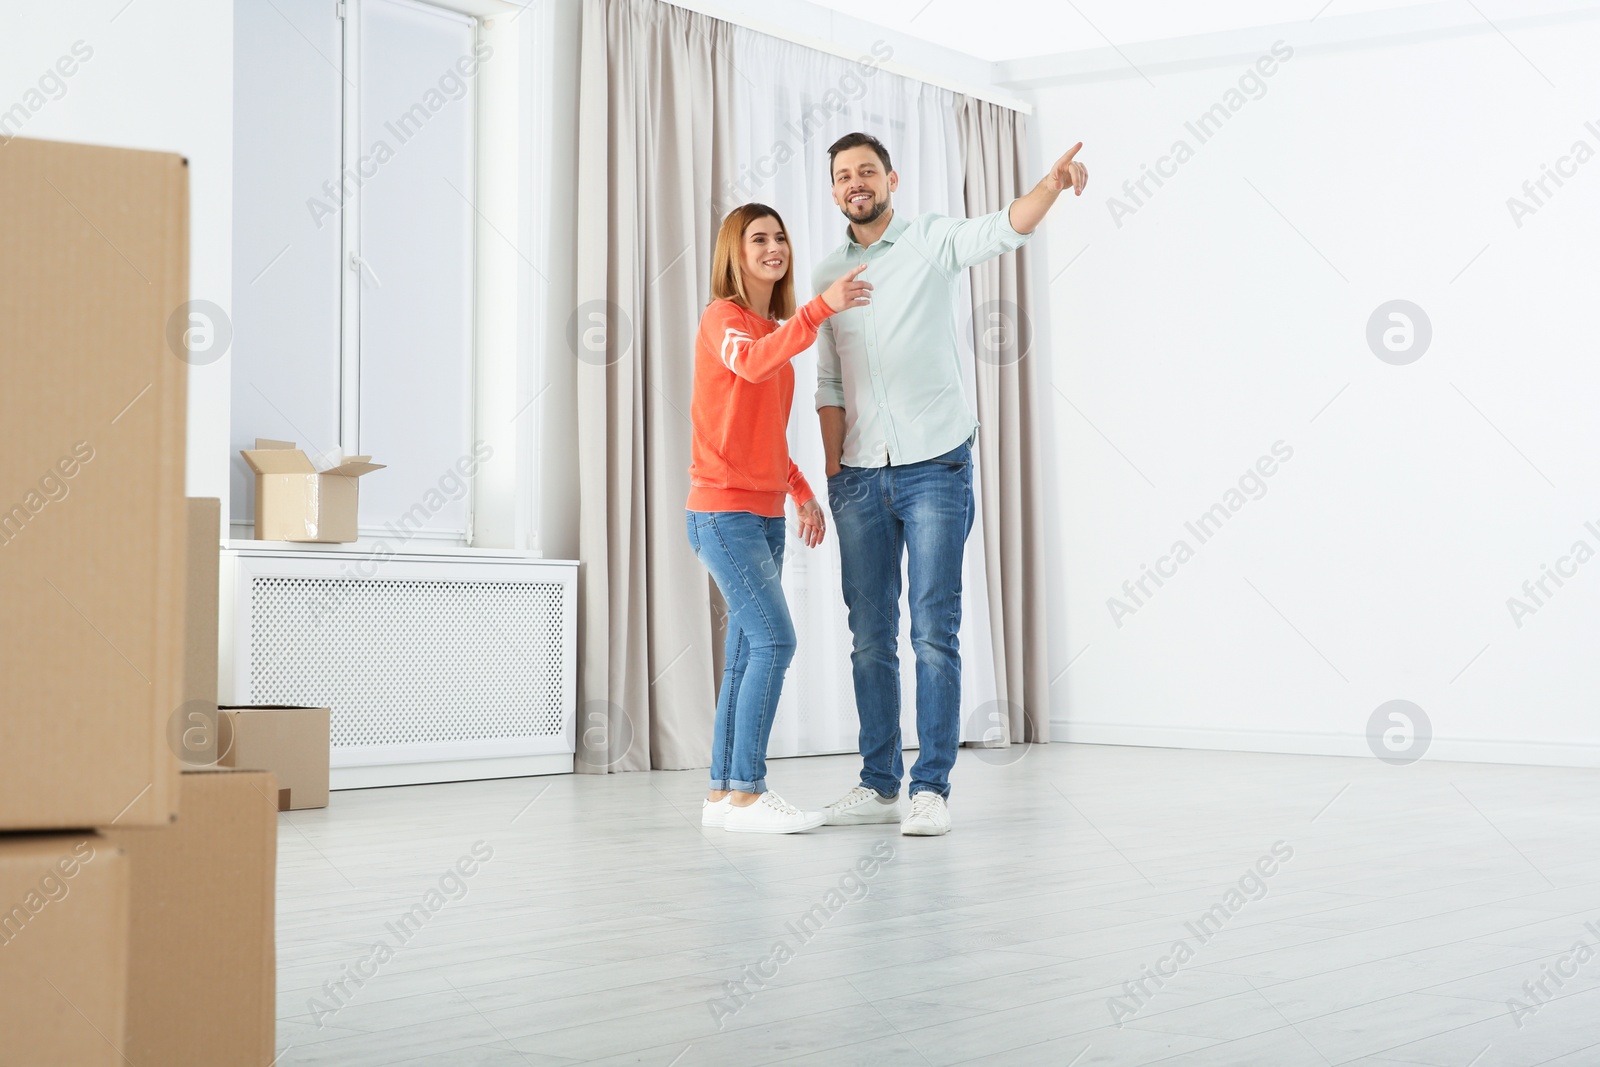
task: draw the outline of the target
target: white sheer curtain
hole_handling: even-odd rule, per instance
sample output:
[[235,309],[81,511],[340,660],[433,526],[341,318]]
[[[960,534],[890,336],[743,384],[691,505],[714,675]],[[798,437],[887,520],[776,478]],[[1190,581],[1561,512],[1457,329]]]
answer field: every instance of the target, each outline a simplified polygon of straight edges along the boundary
[[[901,183],[893,198],[897,215],[931,213],[965,216],[963,165],[954,93],[875,69],[886,53],[883,45],[863,44],[861,64],[740,28],[732,29],[731,58],[736,74],[732,85],[733,154],[737,177],[715,191],[715,216],[749,200],[768,204],[782,214],[795,253],[797,301],[811,298],[811,267],[845,239],[846,222],[831,200],[827,147],[843,134],[858,130],[876,135],[889,150]],[[856,751],[858,729],[851,675],[851,639],[840,589],[838,544],[832,529],[822,547],[809,550],[794,538],[792,526],[785,554],[784,582],[799,641],[773,728],[768,754],[782,756]],[[963,740],[980,740],[991,723],[977,710],[997,698],[982,522],[975,521],[965,555],[961,633]],[[790,452],[822,500],[826,500],[823,456],[814,405],[815,357],[809,353],[795,360],[796,394],[789,430]],[[915,744],[915,661],[909,634],[909,612],[903,596],[901,610],[902,725],[907,746]],[[969,283],[964,276],[950,313],[963,351],[968,402],[976,405]],[[974,494],[983,499],[975,462]]]

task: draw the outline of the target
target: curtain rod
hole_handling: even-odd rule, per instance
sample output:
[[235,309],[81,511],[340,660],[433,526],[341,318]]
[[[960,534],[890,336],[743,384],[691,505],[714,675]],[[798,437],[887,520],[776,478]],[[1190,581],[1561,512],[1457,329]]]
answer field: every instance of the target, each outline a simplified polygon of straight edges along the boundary
[[[860,61],[862,53],[820,38],[812,37],[699,0],[660,0],[666,3],[789,42],[852,61]],[[877,64],[877,68],[917,81],[986,101],[1026,115],[1033,115],[1033,106],[1026,101],[991,87],[975,85],[935,75],[891,59]]]

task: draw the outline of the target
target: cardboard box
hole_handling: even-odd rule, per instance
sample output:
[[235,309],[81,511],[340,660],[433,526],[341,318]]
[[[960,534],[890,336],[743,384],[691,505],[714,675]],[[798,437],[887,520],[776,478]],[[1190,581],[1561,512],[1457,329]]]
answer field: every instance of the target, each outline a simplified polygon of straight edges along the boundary
[[324,543],[355,542],[358,538],[358,478],[385,465],[371,463],[369,456],[353,456],[324,471],[317,471],[308,456],[291,442],[257,439],[255,449],[240,451],[247,464],[256,475],[256,539]]
[[120,1041],[125,1027],[130,935],[130,866],[124,852],[99,835],[29,835],[0,836],[0,991],[0,1062],[38,1067],[107,1067],[124,1062],[113,1041]]
[[189,321],[187,163],[177,155],[15,138],[0,148],[0,204],[6,205],[5,237],[0,242],[0,346],[6,373],[0,395],[0,605],[0,670],[7,684],[0,722],[0,830],[165,824],[176,812],[179,762],[168,743],[168,724],[184,700],[185,431],[187,347],[172,348],[170,327]]
[[327,807],[329,797],[330,709],[280,706],[224,707],[220,711],[219,736],[219,766],[273,772],[278,780],[278,811]]
[[187,502],[188,548],[186,575],[184,702],[180,714],[170,721],[168,743],[186,768],[212,767],[217,763],[219,580],[221,521],[220,499],[190,497]]
[[208,770],[183,773],[180,818],[168,828],[113,830],[107,837],[127,852],[131,876],[131,920],[127,1018],[122,1056],[139,1067],[267,1067],[275,1057],[275,887],[277,856],[277,784],[268,772]]

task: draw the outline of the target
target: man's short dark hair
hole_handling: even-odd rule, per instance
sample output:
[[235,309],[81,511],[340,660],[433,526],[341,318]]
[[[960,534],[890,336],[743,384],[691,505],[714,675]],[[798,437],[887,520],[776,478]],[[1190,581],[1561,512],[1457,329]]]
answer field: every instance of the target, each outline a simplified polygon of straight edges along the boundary
[[830,180],[832,177],[834,159],[839,152],[853,148],[865,146],[873,149],[879,158],[886,173],[893,170],[888,150],[875,136],[862,132],[852,132],[838,139],[829,149],[829,166]]

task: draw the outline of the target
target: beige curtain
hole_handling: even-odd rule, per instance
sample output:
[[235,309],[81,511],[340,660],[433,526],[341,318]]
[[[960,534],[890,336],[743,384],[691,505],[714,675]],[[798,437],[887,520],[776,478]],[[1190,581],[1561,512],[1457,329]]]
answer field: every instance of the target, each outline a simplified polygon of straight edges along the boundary
[[[738,76],[731,57],[734,31],[728,24],[653,0],[584,0],[580,65],[576,296],[566,332],[575,366],[580,560],[577,770],[589,772],[704,767],[708,759],[724,621],[714,585],[688,547],[684,529],[695,331],[709,296],[710,258],[718,223],[713,194],[738,173],[732,152],[731,106]],[[984,529],[997,686],[1011,741],[1046,741],[1049,724],[1040,430],[1040,353],[1028,350],[1027,248],[974,269],[971,275],[978,414],[982,422],[980,518]],[[1024,120],[1009,109],[957,96],[968,216],[997,211],[1023,191]]]
[[717,224],[710,195],[733,173],[728,111],[733,76],[726,23],[651,0],[584,0],[580,64],[576,296],[568,333],[576,374],[580,571],[577,769],[590,772],[706,766],[715,701],[715,621],[710,579],[687,545],[684,517],[691,435],[690,412],[695,332],[709,295],[710,260]]
[[[1029,256],[1040,254],[1027,247],[971,269],[977,401],[981,430],[979,456],[982,492],[979,509],[984,531],[998,697],[1009,721],[1009,742],[1047,742],[1049,735],[1048,647],[1045,590],[1046,559],[1040,420],[1047,417],[1041,352],[1032,348],[1031,316],[1036,307],[1029,294]],[[965,205],[969,218],[998,211],[1032,186],[1026,175],[1025,118],[1013,110],[961,95],[957,105],[965,181]]]

